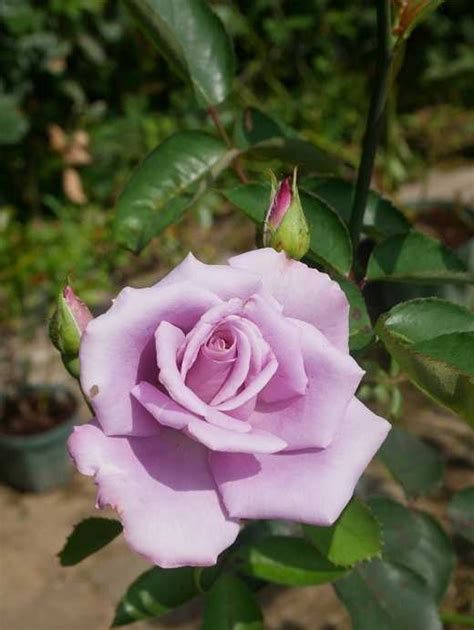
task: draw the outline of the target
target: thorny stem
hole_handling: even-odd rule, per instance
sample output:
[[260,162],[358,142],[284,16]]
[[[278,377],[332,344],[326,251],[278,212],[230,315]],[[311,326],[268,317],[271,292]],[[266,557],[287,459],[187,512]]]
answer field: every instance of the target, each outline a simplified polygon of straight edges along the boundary
[[[207,111],[215,126],[222,140],[226,143],[229,148],[234,148],[231,140],[220,118],[218,111],[214,106],[210,106]],[[248,179],[244,171],[239,157],[237,156],[232,164],[233,168],[242,184],[248,183]]]
[[391,32],[391,23],[390,0],[377,0],[377,68],[375,85],[370,104],[362,147],[362,152],[358,172],[349,227],[355,252],[359,242],[374,164],[377,146],[380,136],[383,117],[390,80],[392,59]]

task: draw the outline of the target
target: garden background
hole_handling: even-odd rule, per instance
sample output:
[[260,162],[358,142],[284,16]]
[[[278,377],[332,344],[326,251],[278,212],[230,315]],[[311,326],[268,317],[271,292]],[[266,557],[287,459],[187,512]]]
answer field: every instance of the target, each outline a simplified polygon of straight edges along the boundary
[[[5,387],[15,387],[25,382],[76,384],[64,374],[59,357],[47,342],[46,323],[59,285],[69,273],[75,290],[97,313],[104,309],[119,288],[129,283],[140,287],[161,276],[190,250],[210,263],[254,246],[254,229],[221,195],[211,189],[184,218],[152,241],[139,257],[117,246],[110,231],[115,201],[134,166],[153,148],[176,130],[214,127],[205,110],[197,110],[194,93],[177,78],[136,27],[120,3],[91,0],[2,0],[0,7],[0,331],[0,378]],[[338,0],[231,0],[211,2],[235,42],[238,87],[220,110],[224,126],[241,107],[257,108],[286,126],[301,129],[301,135],[355,168],[365,123],[369,90],[375,71],[375,14],[369,2]],[[388,109],[374,184],[401,203],[407,213],[420,212],[419,225],[471,258],[474,197],[474,19],[471,0],[448,0],[412,34]],[[0,549],[2,565],[0,626],[6,630],[98,630],[108,626],[114,605],[128,583],[147,565],[127,552],[119,541],[75,569],[61,569],[54,556],[73,523],[90,514],[92,486],[77,476],[68,487],[36,497],[0,487],[2,518]],[[406,386],[405,414],[413,430],[440,449],[446,468],[443,485],[426,500],[447,527],[446,503],[451,493],[473,482],[472,437],[468,428]],[[339,630],[348,627],[348,620],[327,586],[295,591],[275,589],[264,596],[270,630]],[[462,608],[472,597],[472,551],[466,550],[449,594],[451,608]],[[170,627],[195,628],[200,613],[192,607],[167,621],[137,623],[136,628]],[[397,489],[374,465],[367,478],[397,496]],[[472,286],[449,298],[473,305]],[[447,203],[458,210],[444,214]],[[265,179],[267,166],[262,162],[261,177]],[[376,298],[395,300],[394,293]]]

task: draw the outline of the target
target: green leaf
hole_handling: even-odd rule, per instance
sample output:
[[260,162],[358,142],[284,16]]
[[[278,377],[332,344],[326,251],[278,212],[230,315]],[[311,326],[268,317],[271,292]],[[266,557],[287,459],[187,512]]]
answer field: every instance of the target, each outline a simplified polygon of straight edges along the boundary
[[380,554],[382,545],[380,527],[367,505],[357,499],[352,499],[335,524],[329,527],[319,527],[304,525],[303,528],[305,535],[318,550],[334,564],[344,566],[350,566]]
[[235,62],[231,43],[221,21],[204,0],[125,0],[126,4],[142,30],[146,33],[161,53],[181,76],[189,80],[200,102],[209,105],[215,105],[223,101],[230,94],[235,68]]
[[139,576],[129,587],[117,607],[112,627],[125,625],[135,621],[154,618],[162,615],[192,598],[197,594],[193,567],[185,567],[174,569],[164,569],[156,567]]
[[456,283],[460,284],[474,282],[474,274],[468,272],[463,262],[450,250],[440,242],[419,232],[412,230],[406,234],[394,236],[378,244],[374,249],[369,259],[366,275],[366,280],[370,281],[379,280],[425,284]]
[[356,352],[360,351],[369,345],[375,337],[364,298],[359,288],[352,282],[346,278],[338,276],[334,278],[339,284],[344,292],[350,305],[349,326],[349,347],[351,352]]
[[378,559],[358,565],[345,577],[334,584],[337,594],[346,607],[351,617],[353,630],[442,630],[442,624],[438,616],[436,604],[420,579],[409,570]]
[[472,333],[474,333],[474,314],[461,306],[435,298],[423,298],[400,304],[379,319],[376,325],[376,331],[388,350],[415,385],[436,401],[459,414],[463,418],[474,426],[474,345]]
[[117,537],[122,531],[122,526],[120,522],[112,519],[93,517],[84,520],[77,524],[68,538],[65,545],[58,555],[61,566],[70,566],[75,565],[104,547]]
[[[379,239],[407,232],[410,228],[410,224],[399,209],[390,201],[374,191],[369,191],[366,211],[364,215],[364,231],[369,235]],[[312,178],[304,180],[302,187],[312,191],[327,202],[347,224],[350,219],[354,185],[339,178]]]
[[439,454],[435,449],[418,438],[397,427],[393,426],[384,443],[378,452],[378,456],[387,467],[393,476],[402,486],[407,496],[411,498],[428,493],[441,484],[444,470],[443,463]]
[[206,597],[203,619],[202,630],[264,630],[261,612],[252,592],[240,578],[230,574],[223,574],[215,583]]
[[285,137],[275,137],[264,140],[248,148],[247,153],[250,157],[263,160],[277,160],[291,167],[299,166],[300,171],[303,170],[314,172],[321,174],[331,174],[340,172],[342,165],[340,160],[326,151],[307,140],[301,138],[284,136]]
[[206,176],[212,177],[228,157],[227,148],[221,141],[210,135],[196,131],[185,131],[173,135],[156,148],[137,168],[126,185],[118,201],[114,228],[117,241],[133,251],[138,252],[156,235],[171,223],[177,220],[183,211],[192,201],[193,186]]
[[237,147],[242,149],[246,149],[261,142],[272,138],[285,137],[285,132],[279,123],[256,108],[248,108],[239,114],[236,123],[234,131],[234,141]]
[[386,498],[378,498],[368,501],[373,512],[382,525],[384,544],[383,555],[385,559],[412,571],[422,579],[427,589],[439,604],[446,593],[454,568],[455,560],[453,548],[450,540],[437,521],[428,514],[417,510],[410,510],[393,500]]
[[452,498],[448,507],[448,514],[453,524],[454,531],[468,541],[474,544],[474,487],[469,487],[457,492]]
[[346,570],[333,564],[319,553],[309,542],[303,539],[286,536],[271,536],[251,545],[243,547],[238,554],[242,570],[252,576],[275,583],[293,586],[302,586],[330,582],[344,575]]
[[[352,263],[352,248],[349,235],[346,227],[336,214],[329,206],[309,193],[301,193],[300,198],[310,231],[310,248],[307,257],[314,261],[319,262],[342,274],[348,273]],[[250,184],[246,185],[240,185],[224,192],[226,198],[244,212],[251,219],[259,225],[263,224],[269,204],[271,192],[270,186],[265,184]]]

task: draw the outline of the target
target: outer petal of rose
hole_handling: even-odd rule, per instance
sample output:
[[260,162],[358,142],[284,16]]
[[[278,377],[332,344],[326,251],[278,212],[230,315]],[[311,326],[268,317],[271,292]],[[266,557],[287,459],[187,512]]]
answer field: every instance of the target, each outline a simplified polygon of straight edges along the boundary
[[191,253],[174,269],[160,281],[159,285],[168,285],[185,281],[191,283],[195,286],[210,290],[224,300],[236,297],[243,299],[261,291],[262,285],[259,275],[241,269],[233,268],[228,265],[208,265],[200,262]]
[[232,453],[274,453],[282,450],[287,446],[284,441],[268,432],[253,429],[249,432],[245,433],[228,430],[208,423],[200,420],[196,420],[189,423],[186,430],[187,434],[198,441],[212,451],[220,451]]
[[285,519],[317,525],[330,525],[337,519],[352,495],[356,484],[362,473],[381,445],[390,429],[390,423],[375,415],[354,397],[349,407],[339,433],[327,449],[288,452],[271,455],[255,455],[216,453],[210,455],[211,468],[229,514],[234,517],[256,519]]
[[302,263],[289,259],[285,253],[266,248],[253,251],[232,258],[228,261],[232,267],[258,273],[262,279],[264,286],[283,306],[283,314],[292,317],[300,319],[316,326],[335,346],[344,351],[348,352],[349,318],[349,304],[338,284],[327,275],[309,267]]
[[110,505],[117,510],[124,527],[125,538],[130,547],[154,563],[166,568],[190,565],[207,566],[214,564],[219,553],[228,547],[235,539],[239,530],[238,522],[228,517],[209,470],[207,450],[178,431],[163,429],[158,436],[144,438],[107,436],[93,423],[76,428],[68,443],[70,454],[81,473],[93,476],[98,487],[97,506]]
[[221,301],[218,297],[209,292],[188,284],[142,289],[125,288],[119,295],[110,309],[104,314],[90,321],[81,339],[80,357],[81,369],[81,384],[95,411],[99,422],[108,435],[132,434],[137,435],[153,434],[156,430],[156,423],[144,408],[130,396],[130,391],[136,383],[142,380],[154,381],[157,375],[154,336],[155,329],[163,319],[188,331],[207,310]]
[[306,393],[308,379],[305,370],[301,349],[301,334],[299,328],[275,309],[261,296],[254,295],[244,304],[244,314],[251,321],[256,324],[263,337],[270,347],[278,363],[278,369],[268,384],[261,392],[260,399],[266,402],[273,402],[286,399],[293,396]]
[[307,323],[294,320],[301,333],[301,348],[299,352],[303,355],[305,369],[308,379],[307,394],[274,404],[258,403],[256,409],[250,418],[250,423],[256,428],[269,431],[283,439],[288,445],[288,450],[328,447],[339,428],[340,424],[364,373],[352,357],[338,350],[316,329]]

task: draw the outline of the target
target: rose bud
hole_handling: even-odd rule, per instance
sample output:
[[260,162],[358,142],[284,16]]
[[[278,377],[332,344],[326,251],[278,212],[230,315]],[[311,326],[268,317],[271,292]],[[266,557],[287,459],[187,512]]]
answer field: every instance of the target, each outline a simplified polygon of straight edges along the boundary
[[92,315],[86,304],[79,299],[68,284],[65,284],[58,296],[55,310],[49,324],[49,332],[50,338],[53,344],[60,352],[64,365],[71,375],[77,378],[79,377],[79,350],[81,337],[89,321],[93,319]]
[[292,176],[287,177],[279,185],[272,173],[272,192],[270,204],[265,221],[263,239],[265,246],[270,246],[278,251],[285,251],[289,257],[298,260],[302,258],[309,249],[310,239],[309,230],[300,200],[296,180],[296,167]]

